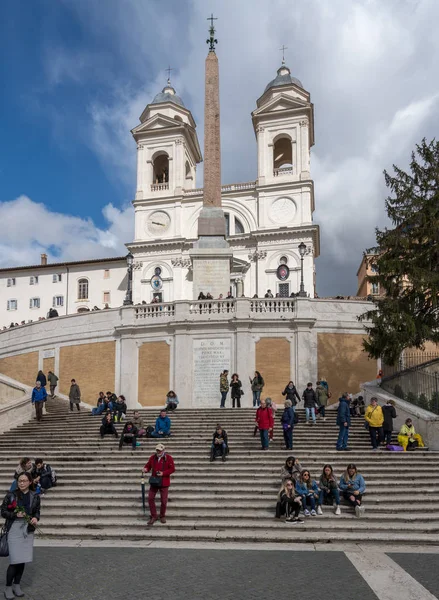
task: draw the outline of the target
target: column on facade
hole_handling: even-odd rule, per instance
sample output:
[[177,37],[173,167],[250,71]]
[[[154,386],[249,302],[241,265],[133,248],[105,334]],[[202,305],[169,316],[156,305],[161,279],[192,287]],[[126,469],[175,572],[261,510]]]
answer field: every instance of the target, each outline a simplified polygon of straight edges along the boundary
[[138,407],[138,371],[139,349],[139,343],[134,339],[126,337],[122,337],[117,341],[116,352],[116,393],[125,395],[127,402],[128,409],[134,409]]
[[309,143],[309,133],[308,129],[309,127],[308,122],[309,121],[305,120],[301,122],[300,134],[301,146],[301,168],[302,178],[310,178],[310,169],[309,156],[310,152]]
[[[317,335],[314,329],[315,320],[310,320],[301,323],[297,323],[296,328],[296,334],[294,339],[295,367],[296,372],[295,376],[296,378],[295,382],[299,390],[304,390],[308,381],[314,384],[318,377]],[[298,312],[300,309],[300,305],[309,302],[305,299],[297,299]]]

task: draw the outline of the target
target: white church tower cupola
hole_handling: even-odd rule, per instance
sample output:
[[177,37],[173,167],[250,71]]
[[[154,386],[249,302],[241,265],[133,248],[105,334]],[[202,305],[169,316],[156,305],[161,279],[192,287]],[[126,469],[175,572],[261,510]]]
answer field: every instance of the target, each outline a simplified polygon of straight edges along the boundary
[[259,185],[278,183],[282,181],[300,181],[310,179],[310,150],[314,142],[314,124],[313,105],[310,100],[310,95],[303,87],[301,81],[291,75],[291,71],[283,62],[274,79],[268,83],[263,94],[257,101],[257,108],[252,114],[253,123],[258,145],[258,181]]
[[137,178],[136,201],[152,199],[159,197],[176,196],[181,195],[184,189],[195,189],[196,165],[201,162],[202,156],[196,132],[196,125],[191,113],[185,106],[183,101],[172,86],[169,78],[167,84],[160,93],[156,95],[151,103],[147,105],[140,117],[140,124],[132,130],[132,134],[137,144],[138,153],[137,166]]

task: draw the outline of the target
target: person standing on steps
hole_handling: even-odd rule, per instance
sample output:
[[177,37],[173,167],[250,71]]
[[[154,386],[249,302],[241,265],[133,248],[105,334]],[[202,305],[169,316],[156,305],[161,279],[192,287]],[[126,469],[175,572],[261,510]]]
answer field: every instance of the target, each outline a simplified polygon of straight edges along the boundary
[[371,397],[370,404],[367,408],[364,417],[368,427],[373,451],[377,451],[383,439],[383,427],[384,417],[382,409],[378,404],[378,401],[376,397]]
[[32,392],[31,400],[33,405],[35,406],[36,418],[37,422],[40,422],[42,419],[44,402],[46,401],[47,397],[47,392],[45,388],[41,385],[40,381],[37,381],[35,387]]
[[284,411],[281,418],[281,422],[283,431],[283,435],[285,444],[285,449],[289,450],[293,450],[293,440],[294,418],[294,412],[291,400],[287,399],[284,403]]
[[286,400],[292,401],[291,402],[292,409],[294,415],[295,407],[300,401],[301,400],[293,381],[289,381],[289,382],[282,393],[283,396],[286,396]]
[[229,389],[228,375],[229,371],[228,370],[224,370],[220,375],[220,385],[221,401],[220,408],[225,408],[225,404],[227,396]]
[[339,486],[345,499],[350,505],[354,507],[356,516],[360,518],[364,515],[364,508],[362,505],[362,497],[366,490],[366,484],[362,475],[357,470],[356,465],[352,463],[348,465],[346,470],[340,480]]
[[149,459],[143,470],[144,473],[151,471],[151,476],[149,480],[150,486],[148,496],[148,500],[150,511],[150,518],[147,525],[152,526],[158,520],[155,499],[157,492],[160,492],[161,505],[160,510],[160,522],[166,524],[166,512],[170,482],[170,477],[175,471],[175,466],[174,461],[171,455],[166,453],[164,444],[159,443],[156,447],[156,452]]
[[73,411],[73,404],[75,404],[77,408],[78,411],[80,411],[80,407],[81,395],[80,389],[75,379],[71,379],[71,385],[69,393],[70,411]]
[[277,409],[277,406],[274,401],[270,398],[266,398],[266,403],[267,407],[271,410],[273,417],[273,428],[269,430],[269,438],[270,442],[275,440],[274,439],[274,431],[275,417]]
[[241,403],[242,387],[242,383],[239,379],[239,375],[235,372],[232,376],[230,384],[231,392],[232,403],[232,407],[235,408],[235,400],[236,402],[237,408],[241,408]]
[[251,389],[253,394],[253,407],[256,407],[260,405],[260,398],[263,388],[265,384],[263,377],[259,371],[255,371],[254,378],[249,377],[251,385]]
[[330,464],[325,464],[319,481],[320,495],[319,501],[321,506],[325,504],[335,505],[335,515],[341,515],[340,504],[340,495],[339,493],[337,479]]
[[346,391],[339,400],[339,406],[337,410],[337,416],[336,423],[339,428],[339,432],[338,439],[336,445],[336,450],[341,451],[348,451],[351,449],[347,446],[349,435],[349,428],[351,424],[350,405],[349,407],[350,401],[349,395]]
[[317,402],[319,405],[319,413],[322,417],[324,422],[326,420],[325,412],[328,402],[328,391],[326,387],[322,385],[320,381],[316,381],[316,388]]
[[256,412],[256,416],[255,421],[260,433],[261,444],[262,450],[267,451],[269,448],[269,431],[273,429],[274,422],[273,415],[271,407],[267,407],[266,400],[261,400],[258,408]]
[[[32,490],[33,484],[31,475],[25,471],[18,478],[18,487],[16,491],[7,493],[1,505],[1,516],[6,519],[5,525],[8,532],[9,564],[6,575],[6,585],[4,595],[7,600],[12,600],[16,597],[24,597],[20,584],[26,563],[31,563],[33,559],[34,532],[40,517],[40,496]],[[14,512],[19,506],[24,511]]]
[[317,397],[315,391],[312,386],[312,382],[309,382],[306,388],[303,393],[302,398],[303,398],[306,415],[306,424],[309,424],[310,413],[312,418],[313,424],[317,423],[316,422],[316,418],[315,409],[317,402]]
[[42,387],[45,387],[47,384],[47,380],[45,375],[42,370],[39,370],[36,378],[36,382],[40,382]]
[[384,418],[383,427],[383,440],[385,445],[392,445],[393,419],[397,417],[396,413],[395,404],[393,400],[388,400],[386,404],[382,408]]
[[217,455],[221,455],[223,463],[226,461],[226,457],[228,450],[228,437],[227,432],[218,423],[212,439],[210,458],[210,462],[214,461]]
[[59,379],[52,371],[48,371],[48,379],[50,387],[50,393],[52,400],[55,396],[55,390],[58,384],[58,379]]

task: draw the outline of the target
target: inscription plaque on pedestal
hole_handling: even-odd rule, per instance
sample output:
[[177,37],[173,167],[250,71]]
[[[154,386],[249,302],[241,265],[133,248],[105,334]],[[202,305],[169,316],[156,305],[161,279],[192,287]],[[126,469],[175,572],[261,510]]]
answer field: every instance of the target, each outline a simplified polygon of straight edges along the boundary
[[194,406],[207,407],[219,407],[221,398],[219,386],[220,384],[220,374],[225,369],[229,370],[229,379],[230,381],[231,345],[231,340],[228,338],[219,338],[217,339],[193,340],[193,394]]

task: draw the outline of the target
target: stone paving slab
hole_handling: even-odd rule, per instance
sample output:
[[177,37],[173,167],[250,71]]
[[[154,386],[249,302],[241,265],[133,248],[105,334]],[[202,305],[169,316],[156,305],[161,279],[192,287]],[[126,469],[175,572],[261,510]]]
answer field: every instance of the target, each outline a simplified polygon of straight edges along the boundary
[[439,598],[439,558],[437,554],[433,554],[425,553],[420,555],[416,554],[415,555],[402,553],[388,553],[388,556],[393,560],[412,576],[417,581],[427,589],[430,593]]
[[[313,600],[324,597],[324,590],[338,590],[342,580],[350,582],[343,590],[343,600],[378,600],[343,552],[314,553],[275,551],[162,549],[142,548],[58,548],[37,547],[34,552],[35,562],[27,566],[22,584],[29,600],[120,600],[124,598],[152,597],[156,600],[199,600],[261,600],[276,600],[294,597],[304,600]],[[0,569],[4,572],[7,566],[7,559],[0,559]]]

